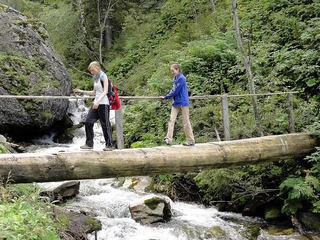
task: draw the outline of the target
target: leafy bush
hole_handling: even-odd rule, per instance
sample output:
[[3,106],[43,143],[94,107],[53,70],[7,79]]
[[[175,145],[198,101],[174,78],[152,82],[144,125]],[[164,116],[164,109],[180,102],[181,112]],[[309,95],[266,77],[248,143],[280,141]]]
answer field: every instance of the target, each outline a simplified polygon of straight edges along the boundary
[[282,212],[288,215],[293,215],[297,213],[300,209],[305,208],[310,208],[316,213],[320,213],[320,183],[320,147],[316,147],[316,152],[305,158],[309,166],[299,173],[300,176],[298,177],[291,176],[281,183],[280,187],[281,193],[286,195],[287,197],[285,200]]
[[60,239],[56,232],[60,225],[52,219],[49,213],[51,206],[39,200],[39,189],[35,185],[27,184],[10,185],[1,181],[0,186],[0,237],[7,239],[31,239],[41,239],[56,240]]

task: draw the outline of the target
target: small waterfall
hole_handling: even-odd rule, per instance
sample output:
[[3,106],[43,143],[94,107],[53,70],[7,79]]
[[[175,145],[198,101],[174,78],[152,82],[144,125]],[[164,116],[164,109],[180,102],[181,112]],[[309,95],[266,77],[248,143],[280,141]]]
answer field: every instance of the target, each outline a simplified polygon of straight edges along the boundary
[[[74,131],[74,136],[73,140],[71,144],[58,144],[53,142],[55,135],[54,133],[47,134],[41,138],[37,138],[32,140],[33,143],[39,145],[45,145],[36,148],[35,152],[49,153],[66,152],[72,152],[79,151],[81,146],[85,144],[85,131],[84,126]],[[69,102],[69,106],[67,112],[74,125],[78,125],[80,122],[84,122],[88,113],[89,109],[86,105],[84,100],[80,99],[70,99]],[[105,142],[102,131],[101,126],[99,121],[97,121],[94,126],[94,131],[95,135],[94,140],[94,150],[102,150],[105,146]],[[113,126],[115,123],[115,111],[111,109],[110,114],[110,121]]]

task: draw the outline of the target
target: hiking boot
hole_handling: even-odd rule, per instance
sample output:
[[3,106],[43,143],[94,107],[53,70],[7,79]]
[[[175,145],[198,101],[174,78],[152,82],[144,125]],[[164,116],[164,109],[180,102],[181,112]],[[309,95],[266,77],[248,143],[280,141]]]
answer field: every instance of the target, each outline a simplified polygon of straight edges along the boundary
[[168,139],[164,139],[162,143],[170,146],[172,145],[172,141],[171,143]]
[[112,151],[113,149],[113,147],[106,147],[102,150],[105,151]]
[[85,144],[85,145],[79,147],[82,149],[93,149],[93,147],[91,147]]
[[183,143],[183,146],[194,146],[196,144],[193,142],[187,142]]

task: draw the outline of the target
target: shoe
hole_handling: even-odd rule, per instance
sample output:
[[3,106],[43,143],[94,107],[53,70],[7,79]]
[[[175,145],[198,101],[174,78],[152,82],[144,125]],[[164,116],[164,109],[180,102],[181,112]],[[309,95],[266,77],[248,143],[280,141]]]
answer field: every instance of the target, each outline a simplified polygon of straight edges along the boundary
[[93,149],[93,147],[91,147],[85,144],[85,145],[79,147],[82,149]]
[[170,146],[172,145],[172,141],[171,143],[168,139],[164,139],[162,143]]
[[187,142],[183,143],[183,146],[194,146],[196,144],[193,142]]
[[102,150],[105,151],[112,151],[113,149],[113,147],[106,147]]

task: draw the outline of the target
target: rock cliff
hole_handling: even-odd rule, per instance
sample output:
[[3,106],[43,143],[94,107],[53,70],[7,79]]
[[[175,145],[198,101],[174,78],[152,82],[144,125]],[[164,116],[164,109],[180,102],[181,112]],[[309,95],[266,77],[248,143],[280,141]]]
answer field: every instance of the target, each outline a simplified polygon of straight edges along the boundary
[[[71,84],[69,76],[64,65],[51,44],[50,45],[48,34],[42,23],[28,15],[25,15],[5,5],[0,4],[0,95],[68,95],[70,92]],[[60,121],[64,118],[68,105],[68,100],[34,100],[0,99],[0,133],[6,133],[10,135],[34,135],[48,130],[56,123]]]

